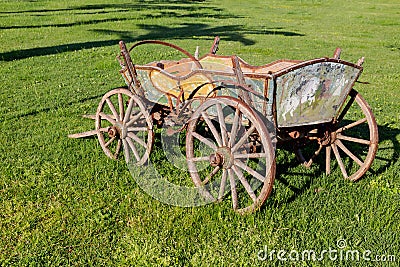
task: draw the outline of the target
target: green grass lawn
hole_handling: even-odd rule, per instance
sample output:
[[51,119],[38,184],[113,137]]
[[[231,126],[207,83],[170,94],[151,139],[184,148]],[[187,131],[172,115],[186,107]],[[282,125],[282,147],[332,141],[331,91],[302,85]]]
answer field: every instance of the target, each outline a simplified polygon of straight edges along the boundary
[[[247,265],[284,266],[370,266],[373,262],[362,259],[358,262],[338,257],[335,261],[326,256],[321,260],[301,260],[301,252],[311,250],[318,252],[338,248],[339,241],[346,241],[344,253],[349,250],[372,253],[370,257],[386,256],[387,262],[374,263],[378,266],[397,266],[400,261],[400,163],[399,158],[400,144],[399,65],[400,53],[400,4],[395,0],[357,1],[332,0],[210,1],[159,1],[90,0],[48,1],[0,0],[0,258],[0,266],[238,266]],[[277,174],[274,189],[261,211],[245,216],[236,215],[229,200],[201,207],[183,208],[163,204],[145,193],[134,181],[123,158],[115,161],[106,157],[96,139],[68,139],[67,134],[94,129],[93,121],[81,118],[82,114],[94,114],[102,96],[111,89],[124,85],[115,56],[119,53],[118,40],[124,40],[129,44],[145,39],[158,39],[172,42],[192,52],[200,45],[200,54],[207,53],[215,35],[221,36],[219,55],[237,54],[251,64],[264,64],[279,59],[309,59],[332,55],[336,47],[341,47],[343,60],[354,62],[365,56],[364,71],[355,87],[365,97],[375,114],[379,129],[380,144],[376,159],[371,169],[358,183],[344,181],[338,168],[327,177],[319,163],[308,169],[296,165],[294,154],[281,149],[277,151]],[[152,50],[133,55],[135,61],[144,63],[169,56],[160,51]],[[278,260],[278,250],[287,252],[296,251],[300,253],[300,261]],[[179,178],[180,172],[164,169],[166,174]],[[258,259],[273,250],[277,251],[264,261]],[[155,153],[160,153],[161,148],[156,146]]]

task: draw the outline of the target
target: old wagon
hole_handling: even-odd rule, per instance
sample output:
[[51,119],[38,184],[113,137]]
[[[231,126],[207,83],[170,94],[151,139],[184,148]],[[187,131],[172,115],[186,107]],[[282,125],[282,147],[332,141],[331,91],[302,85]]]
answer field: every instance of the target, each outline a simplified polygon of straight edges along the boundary
[[[255,211],[262,205],[272,190],[276,171],[275,152],[277,146],[290,147],[303,165],[310,166],[320,154],[324,156],[326,174],[330,173],[333,167],[338,167],[345,178],[354,181],[361,178],[372,164],[378,147],[378,133],[376,121],[370,107],[361,95],[353,88],[362,71],[363,57],[355,64],[340,59],[340,49],[336,49],[333,56],[304,61],[292,60],[280,60],[261,66],[250,65],[238,56],[226,56],[216,55],[220,38],[216,37],[210,51],[204,56],[193,55],[176,45],[162,41],[150,40],[137,42],[128,50],[124,42],[120,42],[120,53],[117,57],[122,68],[121,73],[127,86],[111,90],[103,96],[94,116],[88,116],[95,120],[95,130],[69,136],[75,138],[96,135],[105,154],[115,160],[122,149],[128,163],[142,165],[147,163],[154,143],[154,133],[157,127],[167,127],[171,133],[177,132],[184,133],[186,138],[184,148],[188,170],[195,186],[201,189],[204,196],[213,200],[220,200],[230,192],[233,208],[240,213]],[[158,60],[142,65],[133,63],[132,59],[137,47],[150,44],[164,46],[178,51],[184,55],[181,60]]]

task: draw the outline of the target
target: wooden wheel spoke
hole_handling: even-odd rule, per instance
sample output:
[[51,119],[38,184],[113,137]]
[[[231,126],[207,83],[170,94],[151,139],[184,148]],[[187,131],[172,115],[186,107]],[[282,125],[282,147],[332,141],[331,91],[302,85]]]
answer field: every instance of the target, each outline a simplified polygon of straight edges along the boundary
[[128,148],[128,144],[126,140],[124,139],[122,139],[122,141],[124,149],[124,154],[126,162],[129,163],[130,161],[130,154]]
[[369,145],[371,144],[370,140],[367,140],[359,138],[351,137],[340,134],[341,135],[337,135],[338,140],[339,139],[348,141],[362,144]]
[[98,131],[102,133],[108,132],[108,127],[103,127],[105,128],[100,128]]
[[217,146],[212,142],[210,140],[195,132],[193,132],[191,133],[193,137],[194,137],[206,145],[214,150],[217,150]]
[[106,101],[112,113],[116,119],[117,120],[119,120],[119,116],[116,110],[114,105],[110,99],[108,98],[106,98]]
[[245,154],[234,154],[234,158],[237,159],[242,159],[259,158],[265,158],[267,155],[267,153],[251,153],[247,154],[247,153]]
[[118,95],[118,101],[120,116],[120,121],[123,121],[124,117],[124,109],[123,96],[120,92]]
[[257,179],[263,182],[265,181],[265,177],[256,171],[251,168],[241,161],[240,160],[236,160],[235,159],[234,164],[253,176]]
[[339,128],[339,129],[335,132],[340,133],[344,131],[359,125],[367,121],[367,118],[362,118],[364,119],[361,119],[355,122],[349,124],[345,126]]
[[326,149],[326,175],[329,175],[331,171],[330,165],[331,157],[331,146],[327,146]]
[[118,138],[117,145],[114,155],[114,158],[117,158],[118,155],[121,147],[122,142],[120,138],[119,140]]
[[228,147],[232,147],[233,144],[236,138],[237,132],[238,134],[239,124],[240,112],[238,108],[236,108],[235,113],[234,119],[232,124],[231,135],[229,140]]
[[251,145],[250,143],[246,143],[236,149],[234,152],[234,155],[241,154],[250,154]]
[[109,122],[114,125],[115,123],[116,125],[116,120],[115,120],[111,117],[103,112],[100,112],[99,115],[101,118],[102,119],[104,118],[105,119]]
[[228,169],[228,173],[230,184],[231,191],[232,197],[232,202],[233,208],[235,211],[238,207],[238,198],[236,188],[236,184],[234,175],[232,169]]
[[256,127],[257,126],[253,125],[252,126],[240,139],[233,147],[231,150],[233,154],[240,146],[241,146],[245,143],[251,134],[255,131]]
[[126,124],[126,127],[128,127],[134,124],[139,118],[144,117],[145,119],[145,116],[140,110],[137,114],[132,117],[131,117],[130,121]]
[[232,167],[232,168],[236,175],[239,179],[245,189],[253,201],[254,202],[256,202],[257,198],[249,183],[248,182],[241,171],[235,166]]
[[222,177],[220,187],[218,196],[218,200],[221,200],[223,198],[225,191],[226,184],[227,180],[227,172],[224,168],[222,172]]
[[340,140],[336,140],[337,147],[338,145],[339,147],[344,152],[360,166],[363,166],[363,162],[357,157],[345,146],[344,145]]
[[218,166],[213,169],[213,170],[206,178],[202,183],[202,185],[204,185],[208,183],[212,177],[213,177],[217,174],[220,169],[220,166]]
[[308,169],[314,161],[314,160],[320,153],[323,147],[321,144],[319,147],[314,153],[309,160],[310,161],[307,161],[303,163],[305,167],[306,166]]
[[209,156],[206,156],[202,157],[196,157],[188,159],[190,161],[195,162],[208,161],[210,160]]
[[131,115],[132,109],[135,103],[135,102],[132,97],[129,101],[129,103],[124,117],[123,122],[126,123],[129,121]]
[[137,161],[140,161],[140,156],[134,144],[130,138],[126,138],[126,141],[131,149]]
[[213,123],[210,119],[205,111],[201,113],[206,123],[210,129],[213,134],[216,141],[219,147],[223,146],[223,143],[221,138],[218,132]]
[[216,104],[218,117],[221,131],[222,143],[224,147],[225,145],[226,147],[228,138],[227,134],[226,125],[224,115],[223,113],[221,104],[217,103],[219,104]]
[[129,137],[141,145],[146,148],[147,146],[146,142],[144,141],[135,134],[132,132],[128,132],[127,135]]
[[142,127],[129,127],[128,126],[127,131],[132,132],[144,132],[148,131],[148,128],[144,126]]
[[116,136],[112,137],[109,141],[105,143],[105,147],[108,147],[116,138]]
[[343,162],[340,156],[339,152],[335,143],[334,142],[331,146],[338,163],[339,166],[343,175],[347,180],[348,176],[348,175],[343,163]]
[[[105,114],[108,115],[111,120],[116,121],[115,117],[113,116],[115,115],[109,114]],[[101,118],[103,120],[107,120],[105,118]],[[95,116],[94,119],[96,119]]]
[[71,138],[80,138],[92,136],[100,133],[104,133],[108,132],[108,127],[104,127],[97,130],[97,129],[85,132],[73,134],[69,134],[68,137]]

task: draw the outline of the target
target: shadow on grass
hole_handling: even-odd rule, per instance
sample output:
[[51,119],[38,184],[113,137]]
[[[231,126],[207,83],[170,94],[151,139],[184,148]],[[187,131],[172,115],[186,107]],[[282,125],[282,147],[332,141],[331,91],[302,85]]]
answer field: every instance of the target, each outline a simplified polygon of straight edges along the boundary
[[[321,177],[325,172],[325,155],[320,155],[316,159],[312,166],[316,166],[315,172],[297,171],[298,172],[291,171],[297,166],[301,164],[295,159],[282,162],[277,161],[277,171],[275,180],[293,192],[293,194],[282,202],[286,203],[290,203],[294,201],[299,197],[310,190],[314,177]],[[374,161],[365,175],[360,180],[365,179],[367,174],[376,176],[385,172],[395,163],[400,159],[400,144],[397,138],[400,133],[400,129],[391,127],[387,125],[378,126],[379,138],[379,146]],[[284,145],[282,149],[289,153],[293,150],[288,146]],[[295,186],[293,181],[297,181],[302,179],[303,183],[300,187],[298,182],[294,183],[298,186]],[[331,171],[335,171],[340,168],[336,164],[331,167],[335,167]],[[281,176],[289,176],[294,178],[286,179]],[[274,197],[273,193],[270,198]],[[368,131],[364,131],[366,134]]]
[[[92,41],[76,43],[64,44],[53,46],[24,49],[0,53],[0,61],[10,61],[23,59],[33,57],[49,55],[78,50],[117,45],[120,40],[127,42],[134,42],[142,40],[153,39],[163,40],[168,39],[192,39],[196,40],[200,37],[204,37],[212,39],[217,35],[221,37],[222,40],[240,42],[244,45],[254,45],[256,41],[246,37],[246,35],[272,35],[295,36],[303,36],[303,34],[287,31],[280,28],[268,29],[249,29],[240,24],[234,25],[215,26],[203,23],[184,23],[177,26],[169,26],[149,24],[140,24],[135,26],[148,32],[146,34],[138,35],[130,31],[121,31],[106,29],[91,29],[91,31],[104,34],[106,36],[114,35],[116,38],[110,40]],[[93,16],[100,12],[109,12],[104,9],[109,9],[138,12],[143,11],[144,13],[138,16],[151,19],[164,17],[189,18],[194,19],[204,17],[208,17],[213,19],[240,18],[240,16],[233,15],[220,8],[204,4],[205,1],[144,1],[140,3],[130,4],[116,4],[86,5],[75,7],[59,9],[44,9],[9,12],[0,12],[0,14],[8,14],[12,15],[28,13],[36,14],[40,16],[44,13],[61,12],[67,12],[65,16],[80,14],[74,12],[83,11],[94,11]],[[0,29],[25,29],[47,27],[71,27],[83,25],[90,25],[100,23],[133,20],[133,18],[123,17],[89,20],[69,23],[22,26],[2,26]]]
[[393,128],[386,124],[384,125],[378,126],[379,136],[380,143],[387,143],[389,144],[379,147],[378,148],[377,154],[375,158],[376,162],[378,159],[382,164],[379,166],[374,168],[374,163],[372,166],[370,170],[369,170],[372,174],[377,175],[384,173],[391,165],[399,160],[400,156],[400,143],[396,137],[400,134],[400,128]]
[[102,94],[97,94],[99,95],[90,96],[72,101],[66,103],[62,103],[62,105],[56,105],[28,111],[25,112],[20,114],[6,114],[2,118],[0,115],[0,121],[15,120],[19,120],[18,119],[30,116],[33,116],[42,113],[48,112],[52,110],[56,110],[60,108],[64,108],[76,104],[85,102],[91,100],[100,98],[104,95]]
[[153,11],[158,9],[167,10],[196,11],[200,8],[203,10],[224,11],[220,8],[203,5],[199,6],[198,3],[208,2],[206,1],[186,1],[152,0],[147,1],[141,1],[137,3],[113,4],[93,4],[71,7],[55,9],[33,9],[17,11],[0,11],[0,14],[8,14],[12,15],[21,14],[51,13],[60,12],[66,12],[78,14],[83,14],[79,11],[95,11],[97,15],[98,11],[102,12],[106,9],[121,11],[127,10],[132,11],[152,10]]
[[71,27],[75,26],[88,25],[101,23],[112,22],[125,21],[129,19],[127,18],[110,18],[108,19],[99,19],[95,20],[79,21],[71,23],[52,24],[36,25],[27,25],[21,26],[23,25],[7,26],[0,26],[0,30],[13,29],[28,29],[39,28],[52,27],[56,28],[61,27]]
[[253,40],[245,37],[246,34],[272,35],[295,36],[303,36],[297,33],[278,30],[244,30],[242,25],[233,25],[212,27],[206,24],[200,23],[194,23],[192,24],[184,24],[179,27],[172,27],[157,25],[152,25],[144,24],[138,25],[141,29],[148,30],[147,34],[136,36],[131,32],[125,31],[103,30],[92,30],[107,35],[113,34],[119,37],[116,39],[108,40],[66,44],[54,46],[33,48],[0,53],[0,60],[4,61],[8,61],[24,59],[30,57],[42,56],[61,53],[71,51],[100,47],[117,45],[120,40],[124,40],[126,42],[134,42],[142,40],[156,39],[160,40],[167,39],[192,39],[196,40],[200,37],[207,37],[211,40],[217,35],[221,37],[221,40],[241,42],[244,45],[252,45],[257,43]]
[[[136,17],[129,16],[125,17],[121,16],[103,19],[85,20],[76,21],[71,23],[45,24],[31,25],[20,25],[0,26],[0,29],[4,30],[13,29],[25,29],[40,28],[53,27],[57,28],[62,27],[69,27],[119,21],[135,20],[138,18],[145,19],[164,18],[169,17],[182,18],[211,17],[214,19],[223,19],[230,18],[234,15],[227,13],[222,13],[223,9],[207,6],[198,7],[196,4],[179,6],[175,5],[159,4],[145,4],[124,4],[96,5],[88,5],[72,8],[56,9],[29,10],[17,12],[0,12],[0,14],[10,14],[8,15],[25,14],[41,17],[46,15],[38,13],[50,13],[47,15],[55,16],[51,13],[59,12],[70,12],[62,15],[68,16],[93,15],[116,13],[120,14],[127,12],[135,12]],[[80,12],[72,12],[75,11],[93,11],[84,13]],[[241,18],[243,17],[235,15],[235,18]],[[150,10],[151,14],[147,14]],[[167,2],[170,4],[173,2]]]

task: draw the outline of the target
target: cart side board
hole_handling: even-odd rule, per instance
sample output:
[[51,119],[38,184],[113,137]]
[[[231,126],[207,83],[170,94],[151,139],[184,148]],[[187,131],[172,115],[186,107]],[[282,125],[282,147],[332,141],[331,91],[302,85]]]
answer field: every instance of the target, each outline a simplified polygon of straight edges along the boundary
[[346,98],[362,71],[362,67],[351,63],[336,59],[321,58],[307,61],[274,74],[273,84],[275,92],[276,118],[277,127],[292,127],[329,122],[336,118]]

